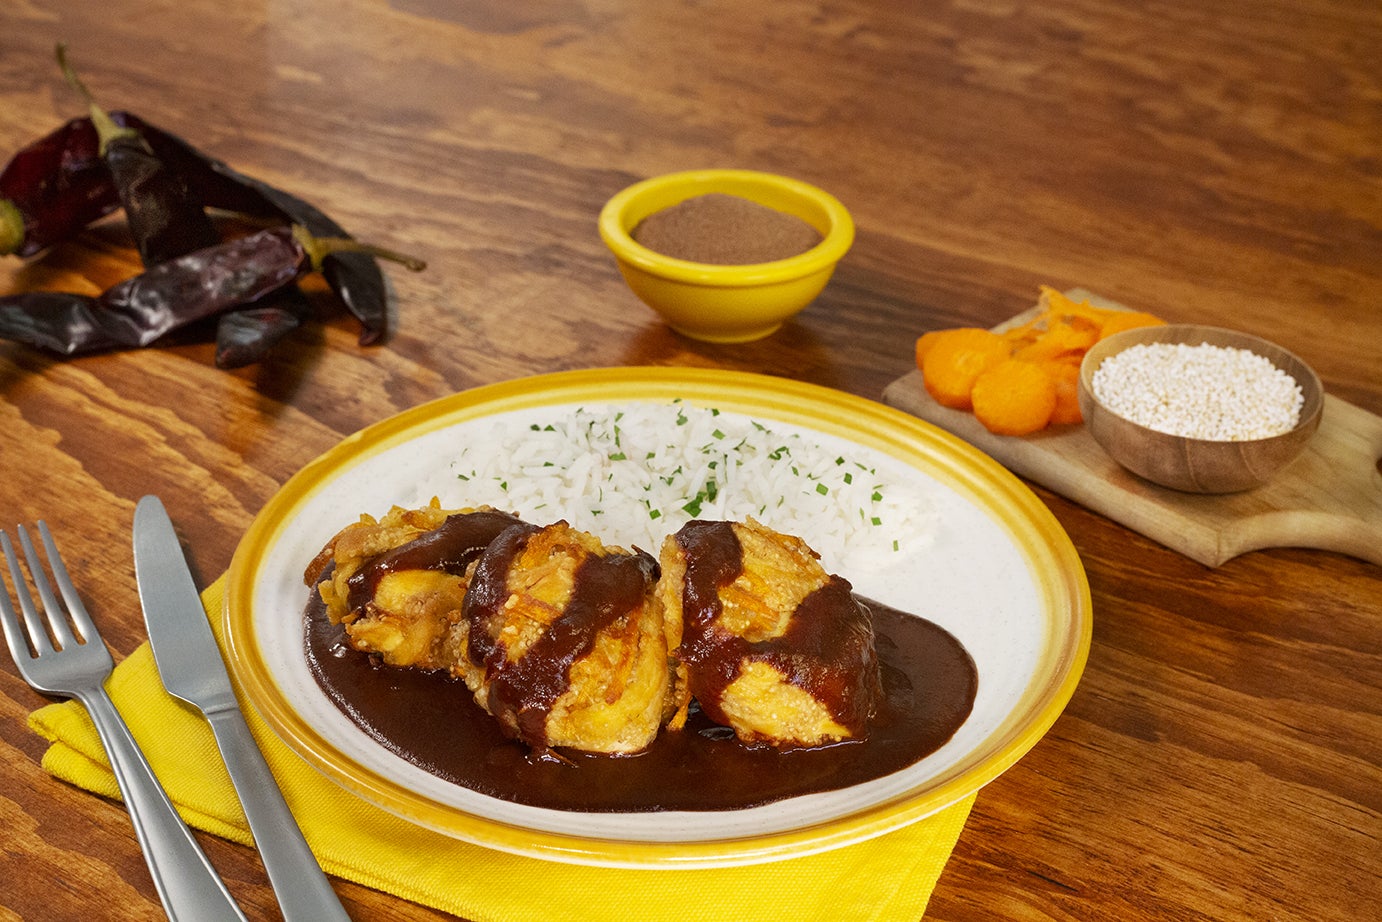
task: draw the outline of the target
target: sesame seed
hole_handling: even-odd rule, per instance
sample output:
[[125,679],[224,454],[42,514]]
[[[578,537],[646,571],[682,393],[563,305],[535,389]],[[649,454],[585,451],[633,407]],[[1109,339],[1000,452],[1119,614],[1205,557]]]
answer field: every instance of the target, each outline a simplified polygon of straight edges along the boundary
[[1173,435],[1212,441],[1244,441],[1272,437],[1292,430],[1298,422],[1305,398],[1296,380],[1264,357],[1245,349],[1198,344],[1151,343],[1135,345],[1103,360],[1091,377],[1095,397],[1117,415],[1148,428]]

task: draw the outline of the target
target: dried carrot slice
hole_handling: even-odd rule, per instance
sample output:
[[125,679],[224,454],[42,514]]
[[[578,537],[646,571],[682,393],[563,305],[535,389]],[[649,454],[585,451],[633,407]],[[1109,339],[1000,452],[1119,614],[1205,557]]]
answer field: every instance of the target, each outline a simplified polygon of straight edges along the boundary
[[1083,421],[1078,398],[1078,367],[1086,352],[1103,337],[1127,329],[1165,323],[1150,313],[1095,307],[1088,299],[1078,302],[1050,286],[1042,286],[1038,309],[1032,318],[1000,333],[974,328],[959,328],[927,332],[916,341],[916,360],[928,392],[942,406],[972,411],[993,432],[1006,435],[1025,435],[1051,424],[1069,424]]
[[1111,309],[1094,307],[1088,300],[1077,302],[1056,289],[1046,286],[1040,286],[1041,296],[1038,304],[1044,305],[1044,313],[1050,317],[1075,316],[1086,318],[1098,327],[1109,315],[1116,312]]
[[1079,402],[1078,389],[1080,366],[1078,361],[1059,360],[1042,363],[1041,367],[1052,379],[1055,390],[1056,401],[1049,423],[1059,425],[1083,422],[1082,410]]
[[977,376],[972,389],[973,414],[990,432],[1002,435],[1026,435],[1045,428],[1051,419],[1057,401],[1055,380],[1040,366],[1026,361],[1008,358]]
[[1146,312],[1121,311],[1111,314],[1100,327],[1099,340],[1125,330],[1150,326],[1165,325],[1165,320]]
[[918,369],[922,368],[925,355],[934,344],[937,338],[941,335],[943,331],[929,331],[918,338],[916,342],[916,362]]
[[977,328],[956,328],[939,331],[925,350],[921,367],[925,388],[940,405],[956,409],[968,410],[972,408],[970,393],[976,379],[981,373],[1010,357],[1012,347],[1004,338],[988,330]]
[[1036,362],[1056,359],[1066,355],[1081,355],[1097,342],[1101,328],[1078,318],[1070,318],[1053,324],[1029,344],[1015,350],[1014,358]]

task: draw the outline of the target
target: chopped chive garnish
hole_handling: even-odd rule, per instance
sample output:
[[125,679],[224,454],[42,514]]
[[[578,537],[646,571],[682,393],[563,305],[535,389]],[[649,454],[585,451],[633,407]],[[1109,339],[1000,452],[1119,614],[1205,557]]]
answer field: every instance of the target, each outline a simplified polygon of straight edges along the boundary
[[[607,521],[622,517],[643,521],[650,536],[676,529],[687,517],[756,515],[770,527],[793,527],[787,523],[830,518],[877,547],[880,552],[889,543],[896,552],[908,541],[896,539],[892,515],[886,516],[890,527],[883,530],[884,495],[891,489],[870,466],[837,450],[837,455],[794,432],[782,432],[775,422],[678,399],[665,399],[650,428],[644,410],[578,407],[574,418],[549,422],[526,420],[506,431],[523,441],[522,432],[554,434],[532,438],[511,458],[482,476],[478,467],[461,473],[461,465],[475,459],[475,451],[461,448],[449,468],[473,498],[491,494],[493,505],[521,505],[529,511],[546,508],[553,517],[574,515]],[[550,484],[579,499],[543,502],[531,494],[525,479],[539,492]],[[578,464],[569,467],[562,459],[572,453],[546,450],[559,444],[573,442]],[[683,430],[680,435],[666,426],[669,417]],[[643,505],[646,519],[632,508],[632,503]]]

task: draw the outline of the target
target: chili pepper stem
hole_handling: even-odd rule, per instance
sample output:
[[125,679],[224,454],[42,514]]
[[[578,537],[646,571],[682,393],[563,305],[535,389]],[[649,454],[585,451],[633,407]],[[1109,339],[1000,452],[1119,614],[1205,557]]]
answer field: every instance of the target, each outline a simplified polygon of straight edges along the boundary
[[17,251],[25,239],[25,222],[23,214],[14,203],[3,198],[0,202],[0,255],[9,254]]
[[56,47],[56,54],[59,65],[67,81],[83,98],[88,106],[92,120],[100,139],[100,152],[103,157],[110,143],[119,138],[139,138],[138,133],[132,129],[120,127],[98,103],[72,67],[67,57],[66,43],[59,42]]
[[426,269],[425,261],[402,253],[345,237],[315,237],[301,225],[293,225],[292,229],[293,235],[310,260],[315,271],[321,271],[322,264],[326,257],[339,252],[351,252],[364,253],[401,264],[411,271],[417,272]]

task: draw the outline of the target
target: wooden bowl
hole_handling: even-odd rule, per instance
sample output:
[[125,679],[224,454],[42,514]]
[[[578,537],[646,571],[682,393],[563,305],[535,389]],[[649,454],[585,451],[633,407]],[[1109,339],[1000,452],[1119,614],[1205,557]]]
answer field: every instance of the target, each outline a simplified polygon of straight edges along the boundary
[[[1201,325],[1167,325],[1130,330],[1109,337],[1090,349],[1083,360],[1079,380],[1079,399],[1087,429],[1095,440],[1119,465],[1158,485],[1185,492],[1205,494],[1235,493],[1260,486],[1299,455],[1321,422],[1324,392],[1319,378],[1309,366],[1294,354],[1271,342],[1236,331]],[[1304,400],[1298,423],[1292,430],[1272,437],[1239,441],[1220,441],[1192,438],[1151,429],[1122,417],[1095,398],[1092,376],[1105,359],[1134,345],[1147,343],[1204,344],[1250,350],[1292,377],[1300,387]]]

